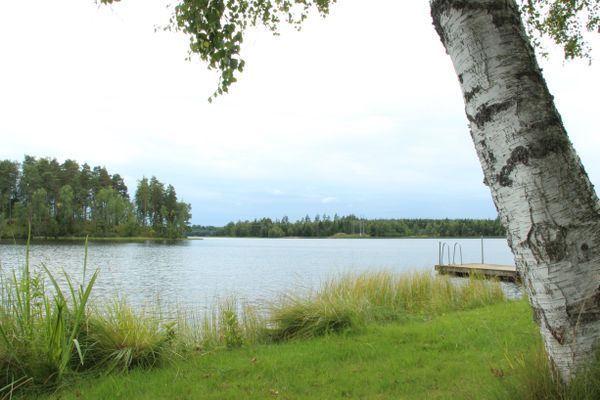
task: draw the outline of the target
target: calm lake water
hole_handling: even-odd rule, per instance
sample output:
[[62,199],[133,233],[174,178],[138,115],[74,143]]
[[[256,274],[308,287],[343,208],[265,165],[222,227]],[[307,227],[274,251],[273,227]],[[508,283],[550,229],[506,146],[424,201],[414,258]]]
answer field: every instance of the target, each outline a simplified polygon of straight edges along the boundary
[[[151,304],[159,301],[164,304],[176,303],[183,306],[203,307],[212,304],[217,297],[235,296],[248,301],[267,300],[284,291],[315,288],[323,281],[341,274],[383,270],[400,272],[405,271],[432,270],[438,259],[438,239],[261,239],[210,238],[170,243],[155,242],[121,243],[93,242],[89,244],[88,271],[98,268],[101,272],[94,290],[96,296],[112,296],[116,293],[123,295],[134,304]],[[32,244],[30,253],[31,265],[38,268],[44,263],[51,271],[59,272],[63,269],[80,280],[83,272],[84,248],[83,243],[45,242]],[[485,262],[513,265],[513,257],[504,239],[484,239]],[[0,244],[0,264],[4,270],[23,267],[25,256],[25,245]],[[480,239],[442,239],[453,247],[455,242],[460,243],[464,262],[481,262]]]

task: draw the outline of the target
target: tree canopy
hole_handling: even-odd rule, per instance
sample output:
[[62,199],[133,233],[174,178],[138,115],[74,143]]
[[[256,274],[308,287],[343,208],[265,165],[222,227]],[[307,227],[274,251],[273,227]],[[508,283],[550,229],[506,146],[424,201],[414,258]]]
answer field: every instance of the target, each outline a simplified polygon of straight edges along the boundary
[[[164,29],[182,32],[189,37],[189,57],[198,56],[206,63],[209,69],[218,70],[219,80],[217,88],[209,100],[228,91],[231,85],[237,81],[237,76],[244,70],[245,62],[241,55],[242,46],[248,28],[261,25],[277,35],[281,24],[286,23],[300,29],[303,22],[312,14],[326,16],[336,0],[176,0],[170,20],[165,24]],[[590,46],[585,37],[587,32],[600,32],[600,0],[518,0],[528,31],[534,44],[543,52],[542,39],[548,38],[563,48],[565,58],[587,58],[591,60]],[[112,4],[121,0],[98,0],[103,4]]]

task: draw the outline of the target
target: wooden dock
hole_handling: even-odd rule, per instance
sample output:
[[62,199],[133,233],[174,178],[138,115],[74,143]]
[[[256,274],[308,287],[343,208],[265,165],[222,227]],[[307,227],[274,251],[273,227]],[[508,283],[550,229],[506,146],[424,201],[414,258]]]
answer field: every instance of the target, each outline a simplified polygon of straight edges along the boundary
[[467,264],[457,264],[435,265],[435,270],[442,274],[447,274],[459,276],[468,276],[472,274],[480,275],[488,277],[496,277],[503,280],[515,281],[520,280],[515,266],[507,265],[490,264],[472,263]]

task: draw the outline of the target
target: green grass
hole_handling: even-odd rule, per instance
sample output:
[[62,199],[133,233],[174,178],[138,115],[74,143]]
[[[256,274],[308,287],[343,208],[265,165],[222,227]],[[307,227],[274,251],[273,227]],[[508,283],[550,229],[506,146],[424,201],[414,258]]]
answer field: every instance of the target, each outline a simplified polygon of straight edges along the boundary
[[577,373],[576,377],[567,385],[562,384],[556,371],[550,368],[541,340],[539,340],[536,348],[526,354],[518,356],[513,355],[509,361],[512,369],[517,377],[511,384],[502,386],[498,391],[498,399],[547,400],[595,400],[600,399],[600,348],[598,350],[594,361]]
[[212,352],[150,371],[136,370],[127,374],[72,381],[67,389],[43,398],[52,399],[191,399],[279,398],[284,399],[494,399],[502,391],[502,387],[516,381],[518,373],[512,358],[528,356],[539,343],[538,331],[531,321],[530,310],[525,301],[518,301],[441,315],[433,319],[415,318],[410,321],[370,325],[361,331],[285,343],[254,345],[228,351]]

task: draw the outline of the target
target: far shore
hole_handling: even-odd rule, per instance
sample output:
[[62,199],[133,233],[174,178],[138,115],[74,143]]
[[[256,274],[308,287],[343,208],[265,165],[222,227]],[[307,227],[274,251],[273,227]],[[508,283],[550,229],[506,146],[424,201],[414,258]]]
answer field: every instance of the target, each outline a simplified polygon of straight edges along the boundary
[[[203,240],[203,238],[199,237],[170,238],[156,237],[90,237],[87,237],[87,241],[104,242],[144,242],[148,241],[159,242],[173,242],[193,240]],[[82,242],[86,240],[85,236],[70,236],[66,237],[34,237],[30,240],[33,242],[45,242],[62,241],[67,242],[71,241],[76,242]],[[26,241],[26,239],[1,238],[0,243],[12,243],[16,242],[20,243]]]

